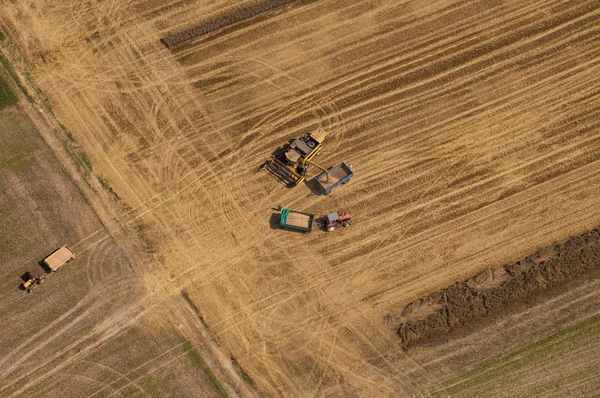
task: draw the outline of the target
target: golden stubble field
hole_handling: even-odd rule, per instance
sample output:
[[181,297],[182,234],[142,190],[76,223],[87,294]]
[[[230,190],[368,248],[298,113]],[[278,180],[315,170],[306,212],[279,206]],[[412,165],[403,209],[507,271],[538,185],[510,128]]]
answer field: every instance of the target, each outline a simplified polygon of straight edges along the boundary
[[[437,385],[430,371],[401,351],[393,326],[383,317],[421,296],[600,224],[600,133],[598,121],[600,82],[600,5],[594,1],[320,1],[299,5],[209,38],[202,38],[171,52],[159,41],[162,37],[223,14],[236,5],[234,1],[2,1],[0,23],[30,65],[33,80],[49,97],[59,121],[69,128],[90,157],[94,168],[132,209],[119,215],[117,223],[141,222],[154,251],[151,263],[132,260],[154,296],[165,298],[187,291],[226,355],[233,355],[266,395],[382,396],[419,391],[415,378]],[[329,197],[310,196],[306,186],[288,190],[257,168],[282,142],[320,126],[329,131],[319,163],[329,166],[342,160],[353,165],[356,177]],[[317,232],[307,236],[270,229],[269,219],[276,204],[317,214],[344,209],[354,215],[353,227],[328,234]]]

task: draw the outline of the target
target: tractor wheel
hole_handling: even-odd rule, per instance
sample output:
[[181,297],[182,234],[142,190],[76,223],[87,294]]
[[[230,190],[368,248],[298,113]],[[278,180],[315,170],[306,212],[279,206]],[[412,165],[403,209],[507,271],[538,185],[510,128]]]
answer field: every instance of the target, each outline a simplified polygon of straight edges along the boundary
[[348,227],[350,226],[350,222],[347,221],[342,223],[342,227]]
[[336,227],[334,226],[329,226],[331,227],[327,227],[327,232],[331,232],[335,231]]

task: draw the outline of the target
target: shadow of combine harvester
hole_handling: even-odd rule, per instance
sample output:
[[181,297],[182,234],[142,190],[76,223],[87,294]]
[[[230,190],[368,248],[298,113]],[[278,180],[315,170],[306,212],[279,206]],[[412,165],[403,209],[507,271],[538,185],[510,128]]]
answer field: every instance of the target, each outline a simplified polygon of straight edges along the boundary
[[[276,149],[272,154],[271,158],[260,166],[258,171],[265,170],[277,178],[291,188],[306,182],[312,193],[319,194],[329,195],[332,190],[340,185],[347,183],[353,175],[352,167],[342,162],[328,169],[322,167],[313,162],[313,158],[319,154],[322,148],[322,144],[327,134],[321,127],[313,132],[306,134],[299,138],[290,140],[287,144],[282,147]],[[307,173],[311,165],[323,171],[311,180],[307,180]]]

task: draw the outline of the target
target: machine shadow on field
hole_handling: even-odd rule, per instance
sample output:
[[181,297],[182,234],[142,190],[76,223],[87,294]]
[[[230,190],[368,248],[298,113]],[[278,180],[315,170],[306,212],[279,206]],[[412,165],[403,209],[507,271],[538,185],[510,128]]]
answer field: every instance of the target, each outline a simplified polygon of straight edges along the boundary
[[29,279],[29,271],[27,271],[20,276],[20,278],[22,282],[18,285],[18,289],[22,291],[25,291],[26,289],[24,285],[24,283],[28,281]]
[[281,214],[279,213],[273,213],[270,218],[269,221],[270,228],[274,230],[278,230],[282,229],[280,225],[281,218]]

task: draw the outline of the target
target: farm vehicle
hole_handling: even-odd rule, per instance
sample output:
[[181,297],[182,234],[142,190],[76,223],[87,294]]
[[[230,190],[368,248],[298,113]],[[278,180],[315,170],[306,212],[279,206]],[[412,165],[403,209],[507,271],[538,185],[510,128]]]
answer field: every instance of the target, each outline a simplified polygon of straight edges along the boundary
[[311,165],[321,170],[323,172],[315,178],[316,192],[327,195],[335,188],[348,182],[353,175],[352,168],[344,163],[340,163],[328,169],[320,166],[314,162],[314,157],[320,153],[323,143],[327,134],[322,128],[317,130],[306,134],[299,138],[292,140],[287,144],[275,151],[269,160],[262,164],[259,170],[264,169],[285,183],[288,187],[292,187],[302,184],[306,179],[308,170]]
[[[75,258],[75,253],[66,245],[56,250],[42,261],[43,266],[50,272],[58,271],[62,266]],[[46,278],[46,273],[44,269],[40,268],[35,270],[29,271],[24,275],[23,279],[22,288],[29,293],[38,285],[43,283]]]
[[75,254],[69,247],[65,245],[55,251],[43,260],[44,265],[49,268],[52,273],[58,270],[65,264],[69,262],[75,258]]
[[320,229],[331,232],[340,227],[346,227],[350,226],[351,220],[351,214],[344,212],[333,212],[321,217],[318,217],[314,214],[287,209],[282,209],[281,214],[280,222],[279,224],[282,229],[301,232],[308,234],[315,229]]
[[45,281],[45,277],[44,273],[42,269],[35,269],[37,270],[28,271],[26,274],[26,281],[22,285],[23,289],[30,293],[32,292],[35,287],[39,284],[41,284]]
[[327,134],[323,129],[319,129],[313,132],[307,133],[301,137],[296,139],[285,145],[279,150],[275,151],[270,159],[260,167],[265,169],[291,187],[299,185],[305,180],[306,172],[311,161],[315,156],[319,154],[322,148],[322,144]]

